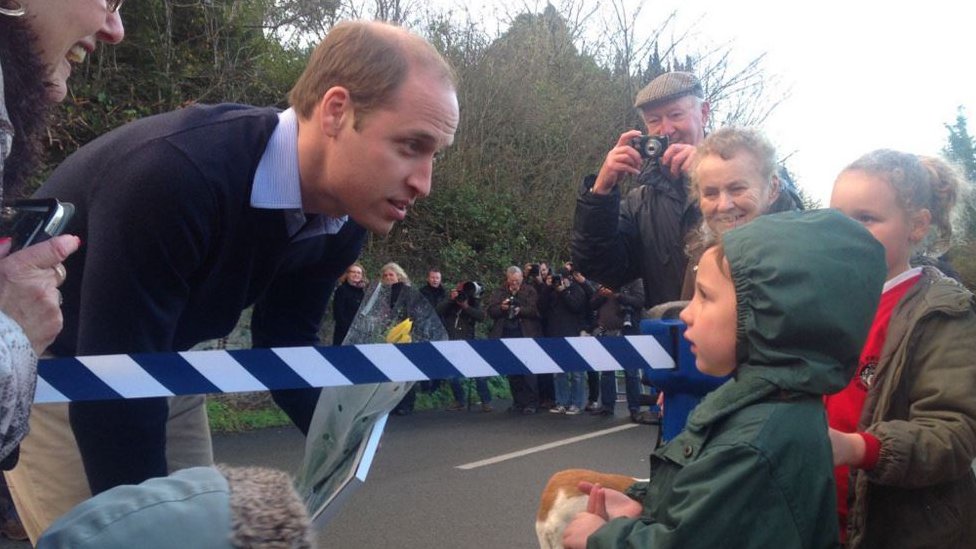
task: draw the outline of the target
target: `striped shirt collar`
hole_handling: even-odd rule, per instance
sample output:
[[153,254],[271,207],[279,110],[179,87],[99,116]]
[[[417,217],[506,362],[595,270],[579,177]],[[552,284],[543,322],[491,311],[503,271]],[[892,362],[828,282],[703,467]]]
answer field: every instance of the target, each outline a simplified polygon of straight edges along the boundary
[[300,181],[297,148],[298,122],[295,111],[290,108],[279,113],[279,122],[274,131],[259,162],[254,177],[250,202],[251,207],[262,209],[279,209],[284,211],[289,235],[295,240],[299,240],[324,234],[336,234],[348,220],[348,215],[337,218],[316,214],[307,216],[302,210]]

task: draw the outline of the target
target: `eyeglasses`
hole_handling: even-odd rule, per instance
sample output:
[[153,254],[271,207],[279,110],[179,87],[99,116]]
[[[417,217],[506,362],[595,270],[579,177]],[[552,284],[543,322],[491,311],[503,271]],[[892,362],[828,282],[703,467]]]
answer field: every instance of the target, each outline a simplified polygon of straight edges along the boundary
[[109,12],[114,13],[118,11],[125,0],[106,0],[106,6]]

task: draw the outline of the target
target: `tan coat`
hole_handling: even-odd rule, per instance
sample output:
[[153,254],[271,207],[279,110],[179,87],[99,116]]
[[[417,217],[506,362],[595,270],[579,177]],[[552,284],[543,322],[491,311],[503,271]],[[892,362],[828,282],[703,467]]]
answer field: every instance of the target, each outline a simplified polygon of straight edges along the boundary
[[858,429],[875,435],[882,443],[879,464],[872,471],[852,470],[852,497],[848,525],[848,547],[909,548],[936,547],[941,549],[976,547],[976,479],[970,465],[976,454],[976,316],[973,294],[935,269],[926,268],[920,281],[902,299],[894,311],[879,366],[867,398]]

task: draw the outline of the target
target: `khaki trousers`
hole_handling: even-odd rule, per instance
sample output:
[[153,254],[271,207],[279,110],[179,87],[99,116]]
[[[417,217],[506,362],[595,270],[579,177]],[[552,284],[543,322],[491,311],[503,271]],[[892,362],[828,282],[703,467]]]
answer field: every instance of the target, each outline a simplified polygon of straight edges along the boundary
[[[78,448],[69,423],[67,404],[42,404],[31,407],[30,432],[21,445],[18,466],[5,473],[12,497],[32,545],[54,521],[91,495]],[[170,397],[166,449],[169,472],[196,466],[208,466],[213,464],[213,455],[204,395]]]

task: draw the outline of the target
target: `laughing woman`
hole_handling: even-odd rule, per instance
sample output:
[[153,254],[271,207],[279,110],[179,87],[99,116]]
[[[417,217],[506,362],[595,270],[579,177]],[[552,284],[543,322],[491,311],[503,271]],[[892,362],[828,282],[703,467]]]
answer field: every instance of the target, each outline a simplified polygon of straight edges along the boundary
[[[72,64],[83,61],[99,42],[118,43],[123,37],[123,28],[118,9],[123,0],[0,0],[0,165],[0,200],[19,195],[21,186],[37,166],[50,107],[65,98]],[[10,238],[0,238],[0,399],[0,468],[7,470],[16,464],[19,444],[28,431],[27,419],[35,388],[37,356],[52,342],[62,326],[58,287],[67,275],[61,262],[78,248],[80,240],[73,236],[61,236],[10,254]]]

